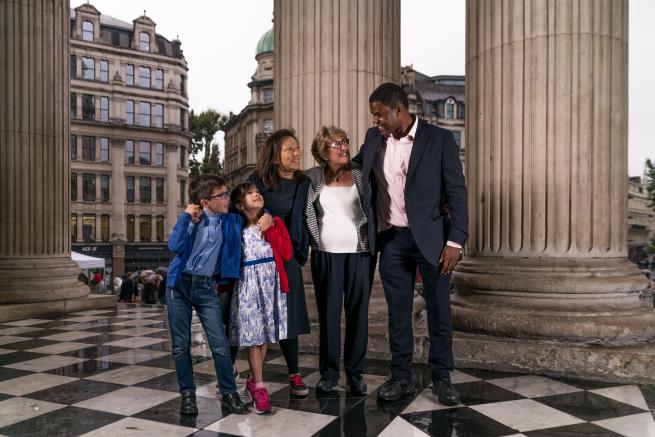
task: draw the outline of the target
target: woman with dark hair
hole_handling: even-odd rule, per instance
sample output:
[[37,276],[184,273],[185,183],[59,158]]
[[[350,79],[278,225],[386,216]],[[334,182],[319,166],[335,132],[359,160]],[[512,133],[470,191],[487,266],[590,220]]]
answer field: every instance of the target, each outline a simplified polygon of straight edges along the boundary
[[298,370],[299,350],[298,335],[310,333],[310,329],[301,266],[307,261],[309,246],[309,237],[303,222],[303,216],[309,182],[300,170],[302,153],[294,132],[286,128],[274,132],[269,136],[259,155],[255,171],[247,180],[254,182],[264,198],[264,207],[274,216],[281,217],[289,233],[293,248],[293,257],[284,263],[290,291],[287,296],[287,339],[281,340],[280,345],[288,367],[291,393],[297,396],[306,396],[309,392]]

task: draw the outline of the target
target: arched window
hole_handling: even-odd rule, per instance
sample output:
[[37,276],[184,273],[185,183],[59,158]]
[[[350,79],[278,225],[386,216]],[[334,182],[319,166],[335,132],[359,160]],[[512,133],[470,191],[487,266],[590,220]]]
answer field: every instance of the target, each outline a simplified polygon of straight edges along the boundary
[[91,41],[91,43],[94,39],[94,26],[92,22],[90,21],[84,21],[82,27],[82,39],[86,41]]
[[150,50],[150,35],[146,32],[141,32],[139,36],[139,48],[140,50],[149,52]]
[[445,118],[450,119],[456,118],[455,117],[455,101],[451,98],[450,98],[446,101],[445,110]]

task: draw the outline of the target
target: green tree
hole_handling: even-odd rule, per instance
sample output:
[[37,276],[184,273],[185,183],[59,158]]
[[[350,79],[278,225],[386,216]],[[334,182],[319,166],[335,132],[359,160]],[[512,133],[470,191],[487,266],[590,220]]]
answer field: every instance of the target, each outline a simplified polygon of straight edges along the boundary
[[[649,197],[649,207],[655,210],[655,162],[647,158],[645,166],[645,179],[644,181],[646,185]],[[651,254],[655,253],[655,238],[654,236],[646,250],[647,253]]]
[[[217,132],[222,129],[235,115],[231,112],[227,114],[220,113],[214,109],[210,108],[196,115],[192,109],[189,115],[189,129],[193,136],[191,146],[189,150],[189,157],[190,171],[192,175],[209,173],[222,174],[223,166],[219,151],[218,144],[213,140]],[[197,160],[196,155],[204,151],[204,157],[202,163]]]

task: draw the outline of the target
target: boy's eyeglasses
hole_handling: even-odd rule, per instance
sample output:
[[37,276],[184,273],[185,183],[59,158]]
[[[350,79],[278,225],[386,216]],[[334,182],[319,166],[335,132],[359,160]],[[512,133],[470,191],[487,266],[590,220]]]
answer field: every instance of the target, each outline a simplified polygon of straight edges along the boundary
[[225,200],[229,198],[229,192],[227,191],[225,191],[206,198],[206,200],[210,200],[217,197],[223,200]]

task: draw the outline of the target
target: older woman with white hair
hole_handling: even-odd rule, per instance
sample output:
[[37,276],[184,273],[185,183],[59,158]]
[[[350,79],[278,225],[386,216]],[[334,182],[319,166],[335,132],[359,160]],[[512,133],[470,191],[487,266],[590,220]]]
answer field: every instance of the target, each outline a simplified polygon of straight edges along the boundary
[[368,389],[362,377],[368,337],[368,307],[375,264],[374,252],[368,242],[368,226],[372,226],[372,219],[364,214],[362,174],[360,169],[351,165],[348,135],[341,129],[333,126],[322,126],[315,137],[312,146],[312,154],[319,165],[304,172],[310,181],[305,212],[312,250],[311,267],[319,318],[320,336],[320,353],[319,362],[321,378],[316,387],[317,392],[329,392],[335,389],[340,375],[341,331],[341,311],[344,306],[346,323],[344,350],[344,362],[348,388],[354,393],[363,393]]

